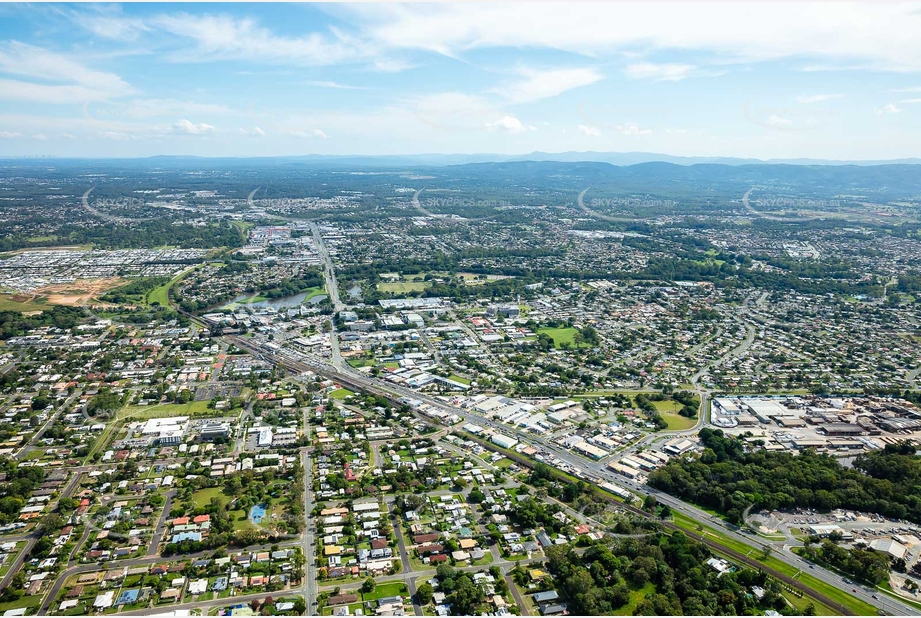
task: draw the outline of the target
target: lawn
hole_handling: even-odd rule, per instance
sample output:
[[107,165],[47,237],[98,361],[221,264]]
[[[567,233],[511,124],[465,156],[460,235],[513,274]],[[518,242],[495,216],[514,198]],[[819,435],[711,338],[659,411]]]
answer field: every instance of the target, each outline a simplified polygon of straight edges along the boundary
[[379,291],[397,294],[412,292],[423,291],[431,285],[431,282],[419,281],[403,281],[399,282],[379,283],[377,287]]
[[537,330],[538,334],[544,333],[553,339],[556,348],[560,348],[562,344],[567,343],[572,346],[574,346],[574,338],[577,332],[577,329],[570,327],[542,327]]
[[672,414],[661,414],[662,417],[668,425],[668,430],[673,431],[678,431],[690,429],[697,423],[697,419],[693,419],[681,416],[677,414]]
[[194,401],[184,404],[160,404],[149,406],[128,406],[119,411],[116,416],[118,420],[127,418],[142,419],[146,419],[185,415],[190,416],[207,413],[212,411],[208,408],[209,401]]
[[470,379],[466,378],[463,377],[456,374],[452,374],[449,378],[451,380],[458,382],[462,384],[469,385],[471,381]]
[[374,359],[369,358],[365,358],[351,359],[347,361],[349,365],[354,368],[358,368],[377,365]]
[[215,487],[213,488],[208,488],[195,491],[192,495],[192,500],[196,507],[199,508],[210,505],[212,498],[216,497],[221,499],[222,503],[226,506],[230,502],[231,498],[225,495],[219,487]]
[[248,512],[243,510],[235,510],[227,512],[233,522],[233,531],[257,529],[257,526],[249,519]]
[[662,417],[668,424],[668,430],[683,430],[692,428],[697,423],[697,419],[693,419],[681,416],[677,412],[683,407],[679,403],[673,400],[668,400],[664,401],[657,401],[653,402]]
[[364,601],[375,600],[387,597],[401,595],[408,595],[408,591],[404,582],[388,582],[384,583],[378,584],[372,592],[368,593],[361,593]]
[[339,400],[344,400],[345,398],[355,394],[349,390],[344,388],[340,388],[331,392],[329,395],[332,399]]
[[4,603],[0,603],[0,611],[4,612],[12,609],[29,608],[36,608],[40,606],[44,595],[42,594],[36,594],[38,595],[24,596],[17,600]]

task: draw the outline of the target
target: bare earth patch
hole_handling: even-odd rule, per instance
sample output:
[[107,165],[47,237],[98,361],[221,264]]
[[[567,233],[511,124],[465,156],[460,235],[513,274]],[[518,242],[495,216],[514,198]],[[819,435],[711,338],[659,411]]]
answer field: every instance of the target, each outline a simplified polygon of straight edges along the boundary
[[108,291],[123,284],[125,280],[119,277],[100,279],[79,279],[74,282],[50,285],[35,290],[36,294],[46,297],[48,304],[72,306],[79,306]]

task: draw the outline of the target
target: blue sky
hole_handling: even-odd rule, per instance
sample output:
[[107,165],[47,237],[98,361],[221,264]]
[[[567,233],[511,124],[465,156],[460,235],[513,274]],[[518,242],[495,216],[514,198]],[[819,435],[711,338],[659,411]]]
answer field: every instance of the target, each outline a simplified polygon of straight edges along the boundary
[[319,154],[524,153],[535,151],[650,151],[676,155],[778,158],[886,159],[921,156],[921,5],[806,4],[500,4],[387,5],[217,4],[74,4],[0,5],[0,155],[127,157],[156,155],[251,156]]

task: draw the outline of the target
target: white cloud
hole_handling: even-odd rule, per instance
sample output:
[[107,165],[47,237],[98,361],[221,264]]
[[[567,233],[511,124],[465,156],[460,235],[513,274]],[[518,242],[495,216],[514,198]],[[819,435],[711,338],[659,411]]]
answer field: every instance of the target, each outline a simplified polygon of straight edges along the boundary
[[891,114],[896,114],[902,112],[894,103],[890,103],[876,110],[876,115]]
[[689,77],[692,72],[696,69],[695,65],[676,63],[665,63],[659,64],[648,62],[629,64],[625,69],[625,74],[632,79],[651,79],[663,81],[679,81]]
[[364,34],[387,49],[421,49],[454,57],[468,50],[500,47],[552,49],[592,57],[611,56],[625,51],[636,52],[678,51],[684,53],[709,52],[720,62],[754,62],[789,58],[898,71],[921,70],[921,12],[912,4],[849,3],[841,6],[821,3],[791,4],[670,4],[667,8],[653,3],[562,3],[541,5],[539,10],[523,10],[520,5],[501,3],[455,3],[438,5],[397,4],[380,6],[350,5],[344,8],[356,15]]
[[630,136],[648,135],[654,132],[650,129],[645,129],[634,123],[627,123],[623,125],[618,125],[615,129],[622,134]]
[[71,104],[75,102],[98,101],[127,95],[133,93],[133,88],[117,75],[92,69],[75,60],[72,55],[53,52],[43,48],[16,41],[0,46],[0,73],[24,76],[29,79],[55,83],[37,83],[6,79],[0,80],[0,96],[9,99],[54,103]]
[[312,80],[305,82],[305,85],[332,89],[355,90],[366,90],[366,87],[341,84],[334,81]]
[[791,119],[775,114],[770,114],[766,120],[766,124],[773,127],[783,128],[787,128],[792,127],[794,123]]
[[482,130],[497,118],[505,114],[483,97],[469,95],[457,92],[443,92],[422,96],[413,102],[415,117],[421,123],[435,129],[464,132]]
[[139,18],[130,18],[123,15],[120,8],[103,5],[94,5],[89,12],[81,11],[70,11],[69,18],[97,36],[109,39],[123,41],[133,41],[152,29]]
[[32,136],[33,139],[41,141],[44,141],[48,139],[46,134],[41,133],[37,133]]
[[491,123],[486,123],[486,128],[491,129],[498,129],[514,134],[537,130],[535,126],[525,125],[516,117],[505,115],[496,121]]
[[815,94],[811,95],[798,95],[796,98],[797,102],[804,104],[809,104],[843,98],[845,94]]
[[[154,45],[170,45],[172,37],[192,43],[191,49],[180,49],[169,56],[177,63],[220,59],[254,60],[315,66],[362,62],[382,71],[401,71],[417,65],[401,56],[406,50],[422,50],[456,58],[477,48],[546,49],[593,58],[615,57],[649,57],[652,53],[679,52],[703,58],[709,53],[714,63],[756,62],[789,58],[811,63],[812,68],[849,69],[860,68],[907,72],[921,70],[921,12],[911,3],[849,3],[841,6],[824,3],[729,5],[719,3],[662,5],[635,3],[554,3],[532,10],[510,3],[393,4],[379,5],[358,4],[338,6],[334,13],[339,26],[297,34],[282,34],[261,25],[257,20],[226,15],[194,15],[184,12],[166,13],[141,19],[124,17],[119,10],[79,9],[77,23],[98,36],[121,40],[149,39]],[[688,76],[682,65],[665,66],[654,78],[678,80]],[[630,71],[648,72],[642,61]]]
[[689,132],[685,129],[677,128],[666,128],[664,133],[671,135],[682,135],[687,133]]
[[513,103],[524,103],[557,96],[567,91],[594,83],[603,79],[603,74],[592,68],[574,68],[572,69],[562,69],[542,70],[524,69],[518,72],[524,79],[491,90],[491,92],[498,94]]
[[253,137],[263,137],[266,135],[265,131],[258,127],[254,127],[248,130],[243,128],[239,129],[240,133],[246,135]]
[[578,125],[578,129],[583,135],[591,137],[597,137],[601,136],[601,131],[597,128],[592,126],[582,125]]
[[419,65],[406,60],[393,58],[375,58],[373,61],[373,67],[378,71],[382,73],[396,73],[406,71],[416,67]]
[[112,131],[103,131],[99,133],[100,137],[117,141],[132,140],[138,139],[137,136],[122,132]]
[[193,123],[186,119],[181,119],[173,125],[173,132],[182,134],[193,135],[201,135],[211,133],[216,129],[211,125],[203,123]]
[[310,139],[328,139],[328,135],[324,131],[320,129],[314,129],[307,131],[294,131],[290,132],[290,135],[301,138]]
[[911,99],[907,99],[898,101],[899,104],[916,104],[921,103],[921,98],[913,98]]
[[249,18],[239,19],[224,15],[193,15],[185,13],[161,14],[149,20],[148,24],[176,36],[192,40],[195,46],[194,50],[181,50],[171,55],[172,60],[179,62],[189,62],[221,59],[256,60],[302,64],[316,66],[337,64],[365,60],[375,55],[369,43],[334,29],[327,33],[312,32],[299,37],[291,37],[279,35],[260,25],[257,20]]
[[22,134],[18,132],[0,131],[0,139],[11,139],[18,138],[22,137]]
[[39,103],[58,104],[72,104],[76,102],[102,101],[108,98],[108,94],[78,85],[55,85],[39,84],[17,80],[0,78],[0,99]]
[[910,93],[921,92],[921,86],[917,86],[915,87],[908,87],[896,89],[891,89],[887,92],[896,93]]

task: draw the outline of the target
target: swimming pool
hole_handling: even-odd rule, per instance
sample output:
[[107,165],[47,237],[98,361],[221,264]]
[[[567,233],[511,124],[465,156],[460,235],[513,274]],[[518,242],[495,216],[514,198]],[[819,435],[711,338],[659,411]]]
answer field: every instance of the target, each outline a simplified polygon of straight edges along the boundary
[[253,523],[258,525],[264,517],[266,513],[266,506],[261,504],[252,507],[250,514],[250,518]]

